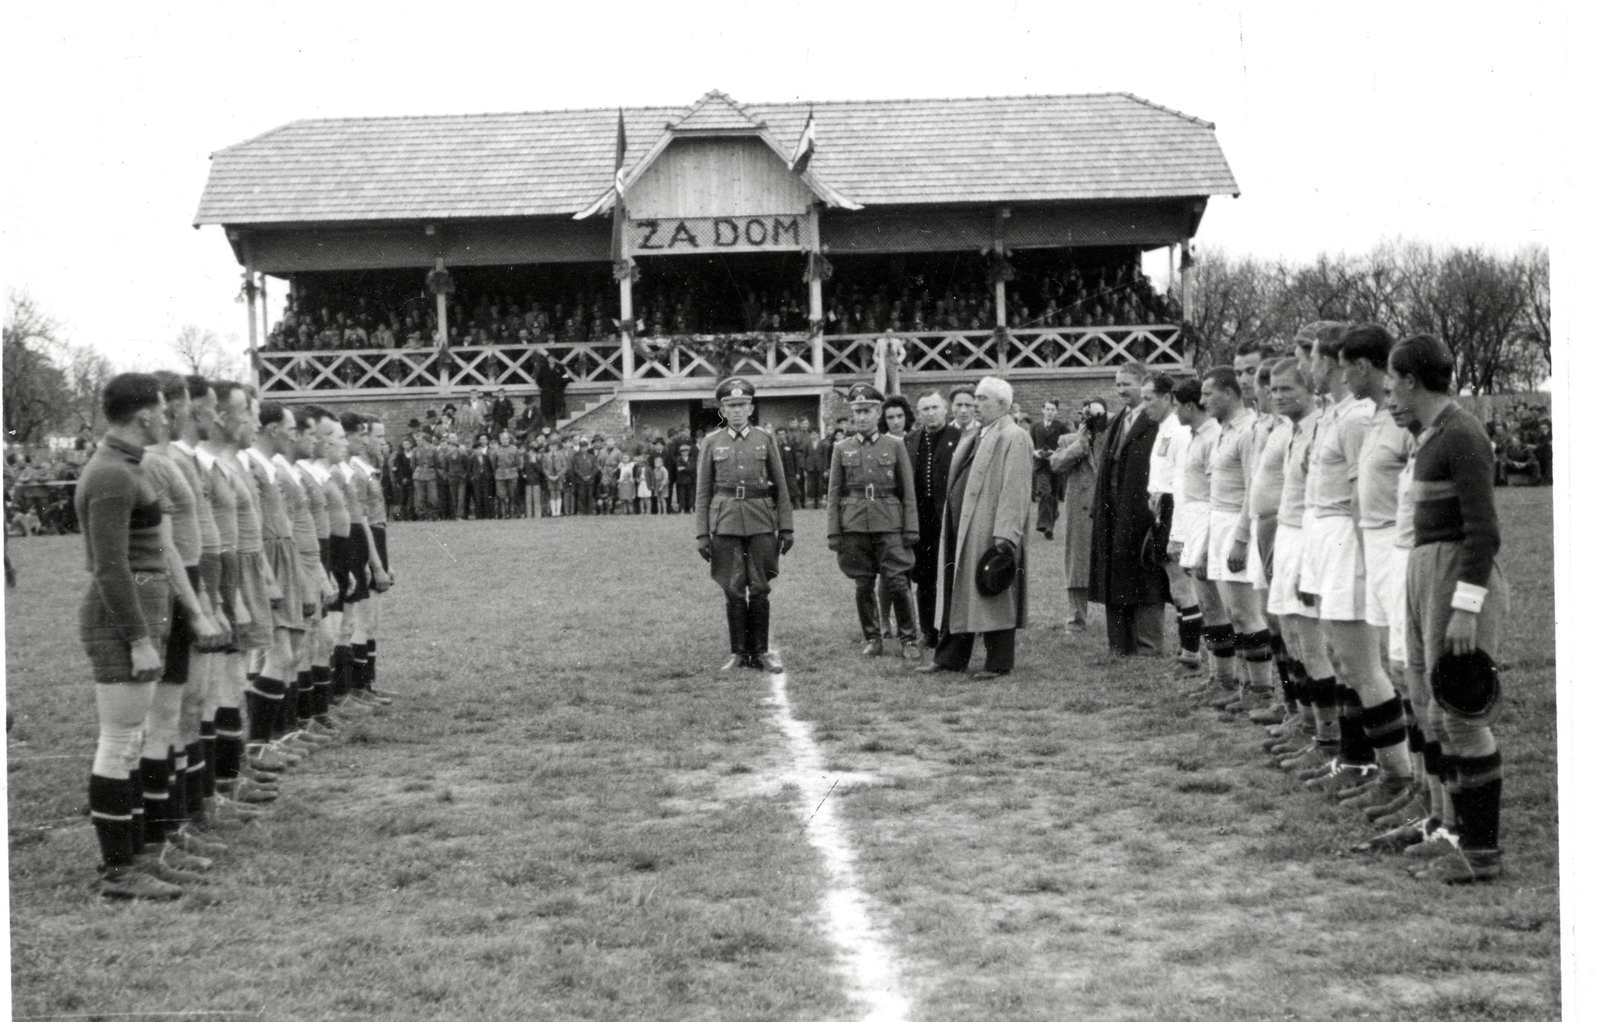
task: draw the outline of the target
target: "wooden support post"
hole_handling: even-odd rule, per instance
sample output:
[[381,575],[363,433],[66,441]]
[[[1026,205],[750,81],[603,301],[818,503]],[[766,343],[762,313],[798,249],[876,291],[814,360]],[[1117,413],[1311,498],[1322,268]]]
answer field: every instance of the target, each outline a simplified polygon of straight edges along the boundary
[[631,272],[619,282],[619,295],[622,326],[620,330],[621,349],[622,381],[625,388],[636,372],[633,343],[633,333],[629,325],[633,318],[633,304]]
[[1182,321],[1186,324],[1192,322],[1192,299],[1194,284],[1193,257],[1189,242],[1185,240],[1182,244],[1181,287]]
[[[811,324],[820,324],[824,318],[823,297],[823,285],[819,275],[814,275],[809,282],[809,320]],[[822,246],[820,238],[820,220],[815,203],[808,209],[811,237],[811,252],[819,261],[822,254]],[[820,328],[812,340],[812,373],[823,374],[824,348]]]
[[[436,294],[436,346],[440,353],[440,389],[442,394],[449,394],[451,390],[450,356],[448,354],[448,306],[446,293],[440,292]],[[445,271],[445,263],[442,256],[435,259],[435,270],[441,272]]]
[[247,304],[248,326],[249,360],[251,373],[259,389],[262,375],[258,353],[258,341],[256,312],[257,306],[257,287],[248,238],[244,237],[240,242],[245,264],[244,283]]
[[[994,216],[993,243],[994,251],[997,257],[1003,258],[1005,254],[1004,235],[1004,219],[1009,216],[1009,210],[1004,207],[997,207]],[[1002,328],[1007,326],[1006,303],[1006,289],[1004,280],[997,280],[994,285],[995,315],[995,327]]]

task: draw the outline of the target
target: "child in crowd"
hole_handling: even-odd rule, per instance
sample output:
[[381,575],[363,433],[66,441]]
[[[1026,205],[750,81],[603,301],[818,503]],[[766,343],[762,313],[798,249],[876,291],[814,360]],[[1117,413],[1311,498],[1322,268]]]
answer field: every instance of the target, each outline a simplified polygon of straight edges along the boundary
[[636,478],[636,466],[631,452],[625,451],[622,462],[618,468],[617,483],[617,506],[621,507],[624,513],[638,514]]
[[668,509],[668,495],[670,491],[670,478],[663,456],[656,456],[654,460],[652,510],[652,514],[666,514]]
[[653,472],[647,459],[641,454],[636,470],[637,480],[637,488],[635,508],[635,514],[643,514],[648,508],[653,514],[656,492],[653,486]]

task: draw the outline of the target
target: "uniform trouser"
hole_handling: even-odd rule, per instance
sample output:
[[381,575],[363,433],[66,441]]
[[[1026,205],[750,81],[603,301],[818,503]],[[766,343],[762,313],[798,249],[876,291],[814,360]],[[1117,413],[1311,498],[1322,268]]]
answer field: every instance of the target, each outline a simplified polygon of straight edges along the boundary
[[711,539],[711,575],[725,593],[731,652],[758,655],[768,651],[768,641],[771,579],[779,574],[778,540],[774,532],[746,536],[714,535]]
[[1105,605],[1109,649],[1115,654],[1121,656],[1162,656],[1164,627],[1163,616],[1164,604],[1109,604]]
[[914,643],[916,636],[907,573],[915,562],[911,550],[906,547],[899,532],[871,533],[847,532],[840,535],[837,559],[841,571],[855,582],[857,611],[864,639],[881,639],[887,614],[881,622],[876,591],[878,577],[883,576],[886,599],[899,619],[900,640]]
[[592,479],[576,479],[573,484],[573,491],[575,508],[574,513],[585,515],[594,514],[594,483]]
[[439,493],[437,479],[417,479],[415,483],[415,510],[418,517],[431,517],[437,514]]
[[680,475],[676,483],[678,511],[683,513],[693,510],[695,495],[695,481],[692,476]]
[[448,482],[454,517],[458,519],[464,519],[467,514],[468,485],[465,477],[450,478]]
[[810,501],[812,507],[820,507],[826,496],[826,484],[825,473],[819,470],[806,470],[805,475],[805,492],[802,498]]
[[540,484],[529,482],[524,489],[524,497],[526,517],[531,519],[541,517],[545,512],[543,502],[543,489]]
[[1033,480],[1033,495],[1038,504],[1037,527],[1039,531],[1052,531],[1057,519],[1060,500],[1056,475],[1047,468],[1035,468]]
[[509,517],[513,515],[516,504],[515,495],[517,480],[513,479],[500,479],[496,478],[497,502],[498,512],[501,517]]

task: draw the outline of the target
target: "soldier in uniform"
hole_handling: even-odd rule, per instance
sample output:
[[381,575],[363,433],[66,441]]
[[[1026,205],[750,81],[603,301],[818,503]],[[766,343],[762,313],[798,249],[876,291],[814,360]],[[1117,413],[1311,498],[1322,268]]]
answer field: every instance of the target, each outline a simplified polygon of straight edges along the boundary
[[901,439],[878,430],[883,395],[869,384],[857,384],[848,393],[856,432],[833,447],[827,503],[829,549],[836,552],[841,570],[856,583],[856,604],[865,642],[863,656],[882,655],[882,631],[875,590],[879,576],[883,575],[886,594],[900,625],[901,655],[908,660],[921,658],[907,575],[913,564],[920,527],[911,459]]
[[782,672],[783,666],[778,654],[768,648],[770,583],[779,571],[779,558],[793,547],[793,519],[788,490],[776,442],[770,432],[749,423],[755,388],[741,377],[729,377],[715,391],[727,425],[704,438],[696,476],[696,533],[700,555],[710,563],[712,576],[725,592],[731,654],[721,670],[746,667]]
[[413,465],[414,495],[414,505],[417,519],[432,521],[440,518],[438,471],[436,464],[439,449],[426,434],[422,434],[411,455]]

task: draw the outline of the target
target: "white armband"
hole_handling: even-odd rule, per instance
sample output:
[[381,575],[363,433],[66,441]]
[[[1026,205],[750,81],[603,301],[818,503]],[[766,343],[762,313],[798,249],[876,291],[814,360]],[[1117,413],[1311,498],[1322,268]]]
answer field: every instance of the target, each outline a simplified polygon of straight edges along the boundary
[[1451,603],[1451,608],[1475,614],[1481,611],[1487,592],[1486,587],[1473,585],[1462,581],[1458,581]]

